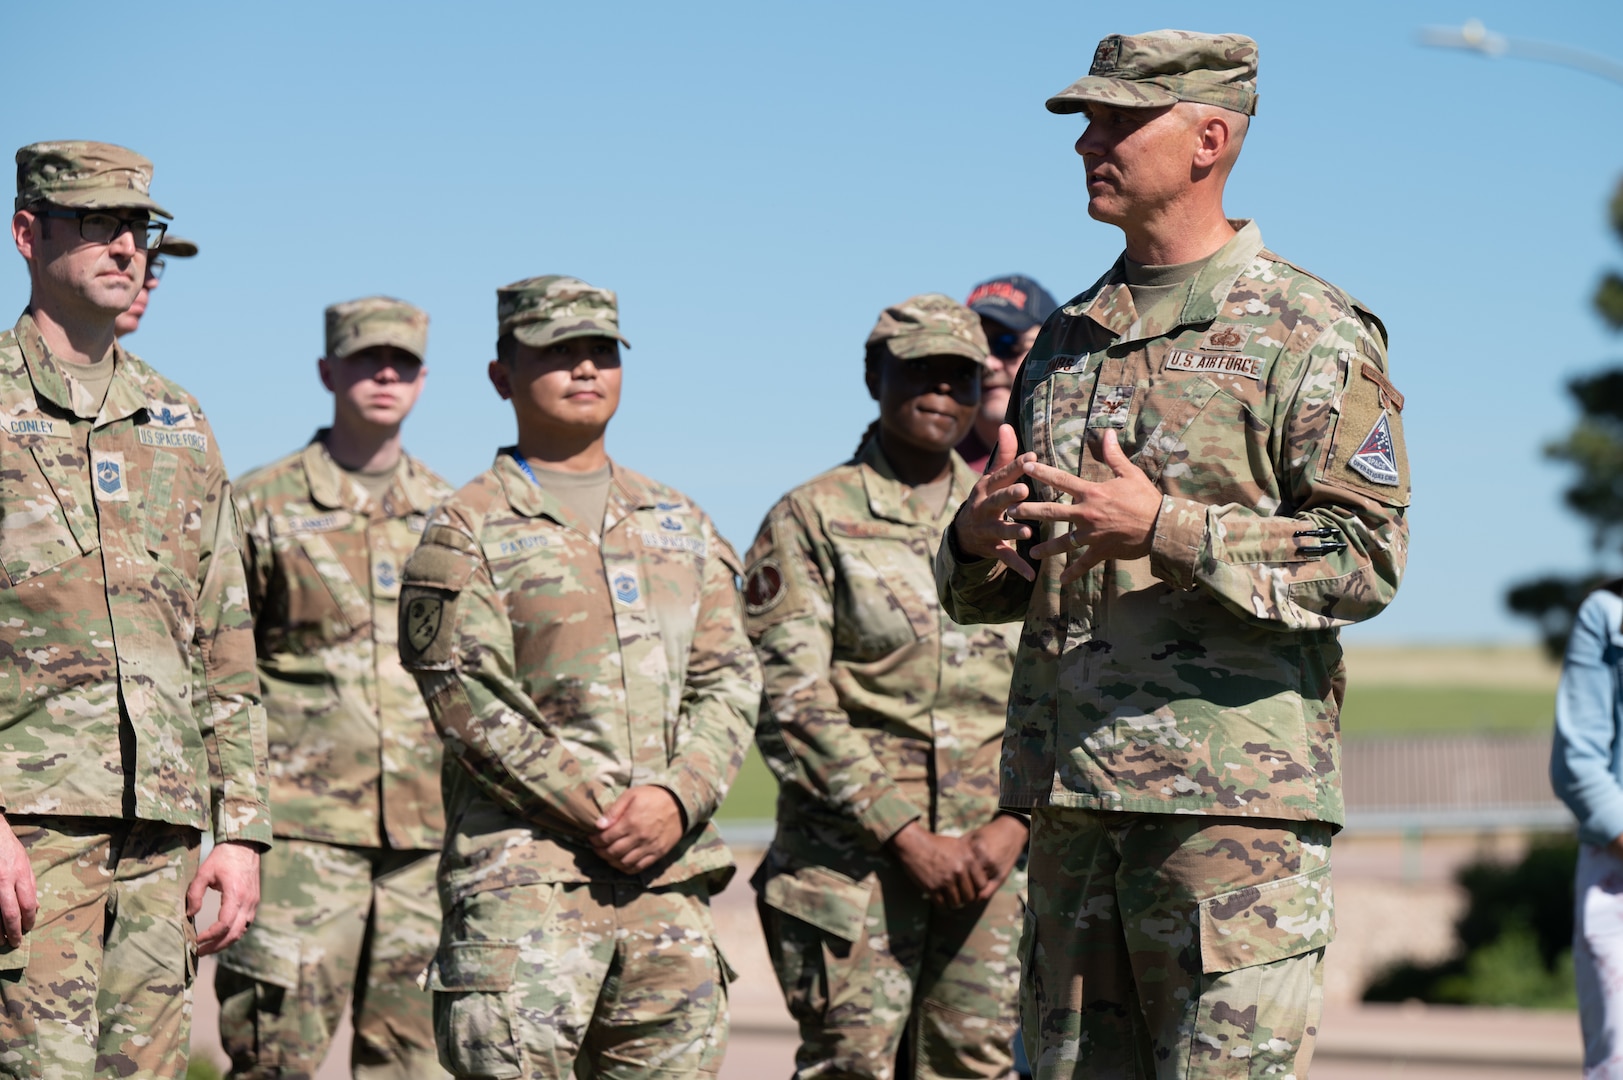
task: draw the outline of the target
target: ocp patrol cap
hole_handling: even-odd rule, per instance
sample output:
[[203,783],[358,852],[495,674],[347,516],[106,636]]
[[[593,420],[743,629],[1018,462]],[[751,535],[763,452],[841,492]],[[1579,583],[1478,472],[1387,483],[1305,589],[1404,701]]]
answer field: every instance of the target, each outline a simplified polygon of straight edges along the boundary
[[599,336],[612,338],[629,348],[630,344],[621,334],[618,322],[617,296],[613,291],[590,285],[576,278],[562,275],[544,275],[515,282],[497,289],[498,338],[510,333],[520,342],[535,347],[542,347],[573,338]]
[[1236,34],[1204,34],[1179,30],[1162,30],[1136,35],[1110,35],[1098,44],[1089,73],[1046,101],[1048,111],[1062,114],[1082,111],[1089,102],[1128,108],[1166,107],[1181,101],[1209,104],[1254,116],[1257,99],[1258,46],[1252,38]]
[[334,304],[325,309],[326,358],[338,360],[375,346],[392,346],[407,352],[421,361],[425,360],[429,317],[425,312],[401,300],[380,296],[375,296]]
[[17,189],[14,208],[20,210],[41,202],[65,209],[141,209],[168,219],[173,216],[149,196],[154,166],[148,159],[122,146],[92,141],[55,141],[30,144],[16,151]]
[[928,293],[919,295],[884,309],[867,340],[868,346],[883,342],[891,354],[901,359],[940,355],[964,356],[985,367],[990,367],[988,345],[978,314],[944,294]]

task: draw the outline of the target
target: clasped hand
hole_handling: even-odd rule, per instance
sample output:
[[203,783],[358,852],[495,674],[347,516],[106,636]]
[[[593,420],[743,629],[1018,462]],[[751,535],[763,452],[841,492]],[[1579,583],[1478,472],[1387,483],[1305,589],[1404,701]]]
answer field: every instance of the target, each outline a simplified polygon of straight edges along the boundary
[[[1035,568],[1018,552],[1018,541],[1031,539],[1033,528],[1020,522],[1064,522],[1069,529],[1030,548],[1030,557],[1039,560],[1061,553],[1073,554],[1060,580],[1070,584],[1100,562],[1141,558],[1149,554],[1163,494],[1122,451],[1113,428],[1103,431],[1100,455],[1113,474],[1109,481],[1091,482],[1038,462],[1034,453],[1016,454],[1017,440],[1012,426],[1002,425],[990,470],[977,482],[953,526],[960,550],[980,558],[995,558],[1028,581],[1035,580]],[[1029,479],[1070,497],[1070,502],[1028,502],[1031,492]]]
[[667,788],[656,786],[636,786],[628,789],[616,799],[596,822],[596,832],[590,838],[593,849],[615,868],[628,873],[639,873],[668,854],[684,834],[683,812],[674,795]]
[[989,900],[1002,885],[1025,847],[1028,829],[1024,822],[1007,815],[1000,816],[960,838],[933,833],[917,821],[903,827],[889,842],[909,875],[934,903],[954,908]]

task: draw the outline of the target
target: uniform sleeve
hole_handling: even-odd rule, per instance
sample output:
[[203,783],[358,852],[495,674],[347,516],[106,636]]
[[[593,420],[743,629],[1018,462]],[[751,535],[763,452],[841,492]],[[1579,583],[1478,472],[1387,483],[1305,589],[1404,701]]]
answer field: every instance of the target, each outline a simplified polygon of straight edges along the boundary
[[1409,476],[1401,429],[1402,398],[1386,379],[1385,344],[1351,316],[1336,320],[1306,348],[1304,361],[1284,368],[1295,384],[1283,391],[1274,464],[1281,488],[1280,512],[1238,504],[1216,505],[1165,495],[1152,539],[1151,568],[1154,575],[1179,588],[1207,590],[1235,615],[1255,625],[1285,631],[1331,628],[1366,620],[1381,612],[1393,599],[1405,565],[1408,539]]
[[194,671],[194,681],[199,675],[206,698],[197,711],[208,761],[215,841],[272,842],[267,773],[267,721],[258,693],[252,619],[239,540],[240,534],[232,491],[216,451],[210,449],[211,491],[205,504],[199,570],[201,583],[195,637],[200,664]]
[[1623,789],[1612,769],[1618,733],[1618,664],[1622,658],[1612,639],[1623,609],[1616,596],[1605,591],[1592,594],[1580,608],[1567,649],[1557,696],[1555,727],[1550,770],[1554,792],[1576,816],[1585,834],[1609,840],[1623,835]]
[[743,761],[756,724],[762,688],[760,668],[744,629],[744,618],[737,583],[741,570],[737,555],[706,520],[707,550],[703,584],[682,694],[681,717],[671,766],[660,783],[673,793],[681,805],[690,830],[709,820],[720,806]]
[[853,818],[877,849],[907,825],[923,816],[923,811],[902,792],[873,753],[868,739],[852,726],[832,683],[835,568],[826,543],[788,500],[772,510],[746,560],[746,608],[750,636],[762,665],[765,690],[756,743],[781,784],[796,784],[828,806]]
[[267,524],[260,508],[251,497],[239,487],[235,492],[234,502],[239,523],[242,545],[242,559],[244,566],[248,599],[252,611],[257,619],[263,611],[274,566]]
[[591,835],[609,800],[602,785],[589,777],[577,758],[567,749],[515,676],[513,631],[503,598],[495,587],[472,530],[456,513],[443,509],[404,568],[399,606],[399,646],[402,664],[415,677],[448,756],[458,762],[490,800],[521,817],[575,836]]

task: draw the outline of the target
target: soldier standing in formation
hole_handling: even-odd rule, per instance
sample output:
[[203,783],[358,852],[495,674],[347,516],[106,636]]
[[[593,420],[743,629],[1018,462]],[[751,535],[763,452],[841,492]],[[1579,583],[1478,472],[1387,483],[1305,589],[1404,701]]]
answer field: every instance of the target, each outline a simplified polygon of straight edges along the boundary
[[1246,37],[1166,31],[1101,41],[1088,75],[1048,101],[1050,111],[1088,115],[1076,149],[1085,161],[1090,216],[1123,229],[1127,251],[1101,279],[1048,320],[1024,365],[1014,422],[938,554],[937,575],[946,612],[963,623],[1025,618],[1003,755],[1003,805],[1032,809],[1029,918],[1023,944],[1022,1024],[1037,1076],[1306,1076],[1318,1020],[1324,949],[1333,936],[1328,844],[1343,820],[1337,720],[1346,680],[1336,628],[1377,615],[1393,599],[1406,557],[1409,482],[1399,419],[1404,400],[1387,379],[1385,330],[1359,302],[1265,249],[1257,225],[1225,218],[1222,193],[1255,107],[1256,44]]
[[975,473],[983,473],[997,442],[997,431],[1005,421],[1007,408],[1022,364],[1042,324],[1056,307],[1053,297],[1033,279],[1019,274],[990,279],[973,287],[965,305],[978,316],[988,343],[988,366],[982,381],[981,403],[974,422],[956,449]]
[[780,781],[777,836],[755,879],[766,939],[785,997],[801,1031],[796,1076],[889,1078],[899,1051],[911,1077],[1000,1077],[1009,1074],[1018,990],[1025,820],[998,810],[997,762],[1012,665],[1012,627],[963,628],[942,614],[930,566],[944,528],[978,478],[952,449],[974,419],[988,354],[978,317],[948,297],[928,293],[884,310],[867,342],[866,383],[881,412],[851,461],[791,491],[768,515],[747,560],[746,611],[767,686],[758,744]]
[[[195,956],[230,946],[255,915],[259,852],[271,838],[262,756],[264,721],[255,688],[251,629],[229,484],[213,433],[194,398],[115,342],[114,321],[136,296],[168,215],[150,196],[151,162],[121,146],[57,141],[20,149],[13,237],[31,275],[30,307],[0,339],[0,445],[8,463],[0,475],[0,729],[0,931],[0,1075],[31,1078],[179,1076],[186,1069]],[[220,919],[198,935],[191,924],[208,887],[221,892]],[[200,830],[212,830],[215,846],[199,868]]]
[[402,448],[401,427],[424,387],[428,316],[402,301],[376,296],[328,307],[320,378],[334,398],[333,422],[301,450],[239,479],[237,495],[262,688],[269,725],[269,775],[276,844],[262,859],[262,900],[257,924],[222,959],[216,976],[221,1038],[238,1076],[309,1076],[324,1058],[347,998],[353,998],[355,1076],[441,1077],[434,1046],[430,996],[415,984],[438,942],[440,917],[434,876],[444,828],[439,789],[440,744],[414,682],[399,664],[396,633],[401,570],[423,533],[429,514],[452,489]]
[[430,976],[440,1060],[458,1077],[608,1075],[702,1076],[717,1072],[726,1042],[728,968],[715,943],[708,899],[733,873],[732,857],[710,821],[743,760],[760,702],[760,671],[746,639],[736,581],[739,560],[705,515],[679,492],[610,462],[604,437],[621,395],[620,333],[615,295],[572,278],[546,275],[498,289],[499,339],[489,378],[517,416],[518,441],[438,511],[406,569],[401,605],[401,647],[445,742],[444,790],[448,835],[439,873],[446,923]]

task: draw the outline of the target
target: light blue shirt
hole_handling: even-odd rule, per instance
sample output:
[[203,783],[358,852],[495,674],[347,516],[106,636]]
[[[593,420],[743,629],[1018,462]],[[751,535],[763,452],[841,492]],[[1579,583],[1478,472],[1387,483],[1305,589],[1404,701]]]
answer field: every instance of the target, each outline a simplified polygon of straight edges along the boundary
[[1580,607],[1566,653],[1558,692],[1550,771],[1553,790],[1578,819],[1580,840],[1603,847],[1623,832],[1623,719],[1623,597],[1605,587],[1589,595]]

